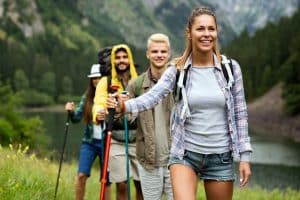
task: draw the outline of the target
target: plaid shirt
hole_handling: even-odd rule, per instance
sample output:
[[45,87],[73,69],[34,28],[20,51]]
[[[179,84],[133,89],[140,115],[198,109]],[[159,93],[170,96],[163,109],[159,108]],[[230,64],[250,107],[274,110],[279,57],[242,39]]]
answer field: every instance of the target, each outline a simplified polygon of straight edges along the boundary
[[[215,62],[214,73],[218,83],[225,97],[227,118],[230,138],[230,148],[233,152],[233,156],[238,160],[249,161],[249,157],[244,155],[248,155],[252,150],[250,143],[250,139],[248,135],[248,117],[243,85],[242,74],[239,64],[234,60],[232,60],[234,81],[231,89],[227,87],[227,82],[222,72],[221,65],[214,55],[214,64]],[[137,98],[126,101],[125,104],[126,112],[131,112],[135,117],[138,112],[150,109],[153,107],[173,90],[176,82],[176,66],[170,66],[164,73],[155,86],[148,92]],[[173,113],[171,116],[171,127],[172,139],[171,154],[182,159],[185,151],[185,121],[189,116],[189,109],[187,99],[192,85],[190,77],[191,70],[189,69],[185,88],[181,89],[183,98],[174,106]],[[185,64],[184,68],[191,64],[191,55]],[[244,154],[243,158],[240,157]]]

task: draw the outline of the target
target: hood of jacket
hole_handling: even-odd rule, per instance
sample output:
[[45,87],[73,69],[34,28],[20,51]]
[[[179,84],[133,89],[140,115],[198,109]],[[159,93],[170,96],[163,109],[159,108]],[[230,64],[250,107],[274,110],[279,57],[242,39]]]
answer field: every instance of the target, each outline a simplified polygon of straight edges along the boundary
[[128,79],[132,79],[137,77],[137,73],[135,68],[131,51],[129,47],[125,44],[114,45],[111,54],[111,64],[112,68],[111,71],[112,83],[114,83],[119,82],[118,77],[118,76],[115,64],[115,54],[118,49],[125,49],[128,55],[129,63],[130,78]]

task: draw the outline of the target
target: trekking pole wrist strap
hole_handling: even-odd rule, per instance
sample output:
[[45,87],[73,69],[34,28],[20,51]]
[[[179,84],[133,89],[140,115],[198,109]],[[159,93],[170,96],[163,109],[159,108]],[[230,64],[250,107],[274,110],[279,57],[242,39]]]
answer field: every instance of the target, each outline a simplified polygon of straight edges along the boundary
[[121,112],[124,113],[125,113],[126,110],[125,101],[122,101],[121,106]]

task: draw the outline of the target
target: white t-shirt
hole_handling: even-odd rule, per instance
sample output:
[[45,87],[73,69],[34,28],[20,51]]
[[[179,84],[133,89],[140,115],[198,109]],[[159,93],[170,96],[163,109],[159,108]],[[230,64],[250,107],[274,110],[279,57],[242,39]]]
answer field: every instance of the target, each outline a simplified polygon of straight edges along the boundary
[[105,131],[105,122],[104,124],[100,124],[98,125],[94,124],[93,127],[93,138],[98,139],[102,139],[102,133],[104,129]]

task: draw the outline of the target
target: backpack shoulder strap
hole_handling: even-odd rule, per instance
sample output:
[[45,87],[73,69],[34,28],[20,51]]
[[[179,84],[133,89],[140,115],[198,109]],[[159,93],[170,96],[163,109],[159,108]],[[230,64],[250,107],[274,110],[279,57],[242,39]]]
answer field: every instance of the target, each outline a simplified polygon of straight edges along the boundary
[[110,93],[111,93],[111,86],[112,78],[109,74],[109,76],[107,76],[107,92]]
[[[174,96],[173,94],[175,101],[176,102],[177,102],[181,100],[182,98],[181,88],[184,87],[185,87],[187,79],[188,71],[190,69],[191,65],[188,65],[185,69],[181,70],[181,71],[177,69],[176,76],[176,81],[174,91]],[[182,86],[181,84],[182,81]]]
[[138,76],[135,80],[135,84],[134,93],[135,97],[137,97],[141,95],[142,93],[142,87],[144,79],[144,74],[142,74]]
[[179,88],[177,83],[178,83],[179,78],[180,74],[180,70],[176,69],[176,80],[173,92],[173,97],[176,102],[180,99],[179,98],[180,88]]
[[231,89],[234,82],[233,69],[233,67],[232,60],[227,58],[225,55],[221,55],[221,65],[223,74],[227,82],[227,86],[230,90]]

